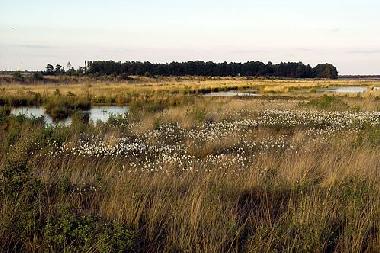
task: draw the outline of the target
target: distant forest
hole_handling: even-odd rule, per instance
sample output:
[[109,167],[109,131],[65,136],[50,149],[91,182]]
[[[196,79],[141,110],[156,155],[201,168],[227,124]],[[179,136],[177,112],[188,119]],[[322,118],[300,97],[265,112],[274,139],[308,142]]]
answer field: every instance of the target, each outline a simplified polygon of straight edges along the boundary
[[126,75],[167,76],[198,76],[221,77],[234,76],[257,77],[297,78],[317,78],[338,79],[338,72],[336,67],[331,64],[320,64],[314,67],[306,65],[301,62],[297,63],[293,62],[274,64],[270,62],[266,64],[258,61],[251,61],[244,63],[225,62],[223,63],[206,62],[202,61],[176,62],[161,64],[155,64],[148,62],[129,62],[99,61],[89,61],[87,64],[87,69],[86,73],[97,75]]

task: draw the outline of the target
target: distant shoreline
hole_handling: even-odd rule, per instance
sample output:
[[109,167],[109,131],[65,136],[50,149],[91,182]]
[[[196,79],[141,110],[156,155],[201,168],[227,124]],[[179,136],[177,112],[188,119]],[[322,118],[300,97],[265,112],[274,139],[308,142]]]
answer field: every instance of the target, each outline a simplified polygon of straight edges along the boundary
[[357,79],[374,80],[380,80],[380,75],[341,75],[337,78],[342,79],[354,80]]

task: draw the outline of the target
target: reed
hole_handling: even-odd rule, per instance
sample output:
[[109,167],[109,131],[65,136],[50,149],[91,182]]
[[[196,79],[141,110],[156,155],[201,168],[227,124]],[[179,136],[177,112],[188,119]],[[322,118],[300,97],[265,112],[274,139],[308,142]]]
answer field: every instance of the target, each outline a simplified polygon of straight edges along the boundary
[[[338,98],[347,103],[345,108],[333,106],[336,98],[323,98],[307,106],[298,99],[212,99],[170,95],[151,98],[152,105],[135,104],[127,117],[111,119],[108,123],[88,124],[78,115],[71,126],[45,127],[42,120],[11,116],[6,113],[0,114],[0,250],[6,252],[38,252],[42,251],[63,252],[303,252],[376,252],[380,250],[380,177],[378,172],[380,141],[378,112],[365,108],[375,108],[379,101],[367,98]],[[57,99],[48,102],[74,104],[73,98],[65,95],[53,95]],[[351,110],[359,104],[362,110]]]

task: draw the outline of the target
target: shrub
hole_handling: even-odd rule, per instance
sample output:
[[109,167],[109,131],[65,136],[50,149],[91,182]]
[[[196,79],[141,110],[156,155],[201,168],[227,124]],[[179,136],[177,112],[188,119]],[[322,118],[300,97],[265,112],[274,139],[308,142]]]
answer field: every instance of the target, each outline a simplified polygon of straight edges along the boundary
[[34,72],[32,76],[32,80],[35,81],[39,81],[44,80],[44,75],[40,72]]
[[66,251],[85,252],[95,249],[99,252],[131,252],[135,251],[136,243],[136,234],[131,229],[124,225],[114,222],[107,222],[93,215],[80,215],[68,209],[63,209],[55,216],[50,218],[44,228],[43,236],[48,248],[53,251],[60,252]]
[[18,72],[14,72],[12,75],[12,77],[13,77],[15,81],[22,82],[25,80],[24,76],[20,73],[22,72],[16,71]]

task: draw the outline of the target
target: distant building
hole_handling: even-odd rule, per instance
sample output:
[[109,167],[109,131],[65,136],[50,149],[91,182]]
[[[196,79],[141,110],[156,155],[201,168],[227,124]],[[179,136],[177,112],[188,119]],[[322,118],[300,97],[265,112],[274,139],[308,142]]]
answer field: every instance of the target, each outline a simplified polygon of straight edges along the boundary
[[69,61],[66,66],[67,66],[67,70],[71,70],[73,68],[70,61]]

